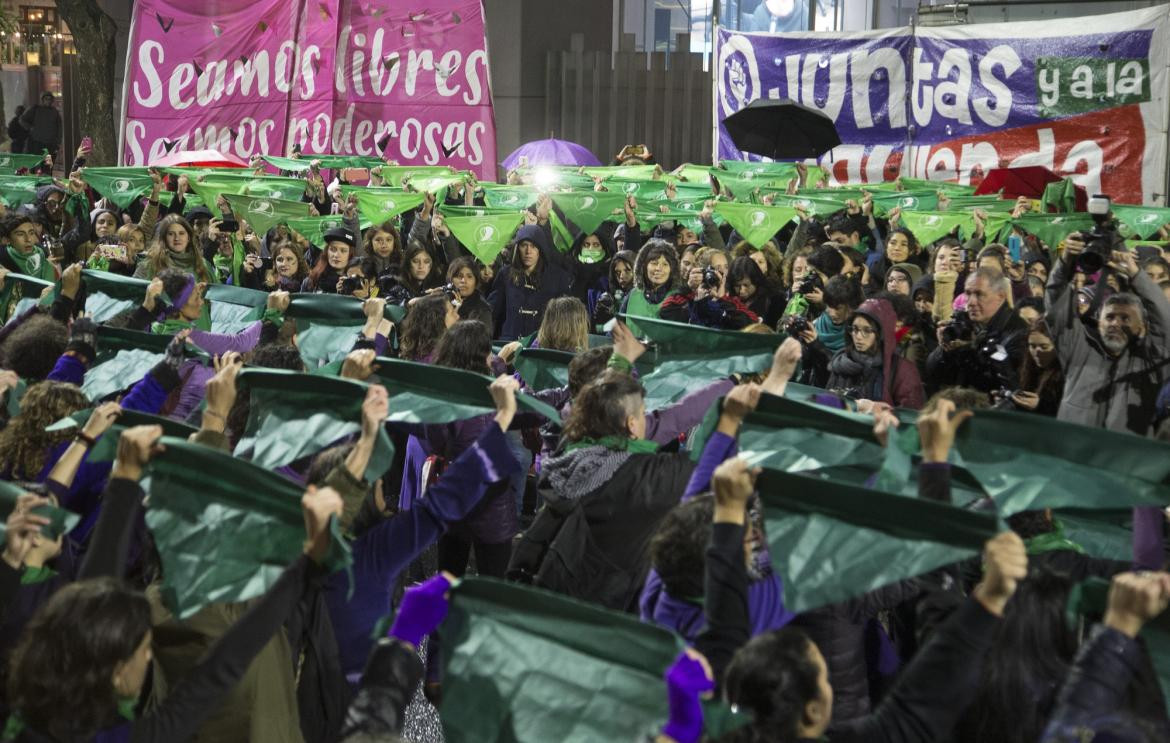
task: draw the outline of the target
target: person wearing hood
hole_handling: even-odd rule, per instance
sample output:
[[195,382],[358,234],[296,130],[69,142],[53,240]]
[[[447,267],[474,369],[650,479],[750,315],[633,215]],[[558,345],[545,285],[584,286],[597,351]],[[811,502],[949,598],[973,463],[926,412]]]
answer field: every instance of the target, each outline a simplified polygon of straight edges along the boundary
[[[652,240],[646,243],[638,253],[635,266],[635,287],[626,297],[621,307],[621,313],[634,317],[659,318],[661,306],[668,297],[677,294],[684,278],[680,274],[676,252],[673,245],[663,240]],[[627,324],[636,336],[641,334],[635,322],[627,320]]]
[[896,321],[895,312],[888,300],[867,300],[851,317],[847,327],[845,347],[834,356],[829,364],[828,389],[843,390],[847,397],[885,402],[896,407],[920,408],[924,401],[922,382],[914,363],[897,356]]
[[635,288],[635,275],[636,255],[631,251],[623,250],[617,252],[609,262],[609,271],[607,289],[598,299],[592,311],[592,321],[595,326],[602,326],[609,322],[615,315],[615,310],[623,304],[627,296]]
[[512,261],[502,268],[496,276],[488,301],[492,305],[495,324],[500,340],[513,340],[535,333],[539,328],[544,308],[551,299],[573,293],[572,276],[556,264],[552,254],[553,248],[546,231],[537,224],[521,226],[515,237]]
[[884,290],[890,293],[911,296],[913,287],[922,277],[922,269],[916,265],[909,263],[899,263],[890,267],[886,273]]

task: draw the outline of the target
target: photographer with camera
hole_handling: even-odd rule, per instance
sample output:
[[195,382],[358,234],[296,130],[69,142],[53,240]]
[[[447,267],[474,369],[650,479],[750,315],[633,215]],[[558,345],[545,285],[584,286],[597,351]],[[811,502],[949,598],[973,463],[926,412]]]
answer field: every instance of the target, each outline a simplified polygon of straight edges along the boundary
[[967,277],[965,284],[967,309],[955,311],[949,322],[940,325],[937,330],[939,345],[927,358],[927,382],[932,391],[951,386],[969,387],[987,393],[1001,389],[1014,390],[1018,389],[1018,370],[1025,354],[1028,329],[1027,324],[1014,314],[1008,300],[1011,289],[1008,278],[995,268],[981,267]]
[[686,284],[682,291],[667,298],[660,307],[660,317],[666,320],[728,330],[738,330],[760,321],[760,317],[750,310],[739,297],[730,293],[728,285],[728,270],[725,264],[721,265],[710,263],[693,267],[686,279]]
[[[829,378],[828,365],[833,356],[845,347],[850,318],[865,300],[860,282],[853,276],[841,275],[830,278],[823,291],[825,310],[813,323],[805,325],[795,337],[802,342],[803,350],[799,383],[825,388]],[[794,329],[800,324],[791,319]]]
[[[1133,251],[1112,249],[1116,244],[1106,214],[1093,233],[1067,236],[1063,255],[1054,265],[1047,286],[1048,321],[1067,377],[1057,419],[1146,436],[1152,433],[1157,393],[1168,376],[1168,333],[1170,329],[1170,303],[1156,284],[1140,269]],[[1107,267],[1126,279],[1132,291],[1112,294],[1104,300],[1093,328],[1080,321],[1075,304],[1076,294],[1069,285],[1078,264],[1085,271]],[[1108,261],[1102,261],[1108,249]],[[1104,286],[1104,276],[1097,285]]]

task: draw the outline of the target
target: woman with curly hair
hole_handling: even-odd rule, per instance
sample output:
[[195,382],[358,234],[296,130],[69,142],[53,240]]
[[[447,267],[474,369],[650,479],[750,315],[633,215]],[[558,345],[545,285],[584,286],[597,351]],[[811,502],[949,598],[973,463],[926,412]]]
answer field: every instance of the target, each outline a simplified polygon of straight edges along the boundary
[[152,243],[134,271],[134,278],[150,280],[166,268],[177,268],[196,275],[199,281],[205,283],[218,283],[218,273],[210,269],[199,249],[195,233],[189,222],[180,215],[171,214],[160,220]]
[[[659,239],[651,239],[642,247],[637,256],[635,266],[635,287],[626,297],[622,305],[622,313],[635,317],[659,318],[661,305],[669,297],[677,293],[685,277],[681,276],[678,265],[677,253],[672,243]],[[636,335],[641,334],[635,322],[627,321],[628,328]]]
[[36,481],[44,468],[50,449],[73,437],[75,430],[47,431],[48,426],[80,410],[90,407],[90,401],[77,385],[55,381],[43,381],[30,386],[21,401],[21,410],[0,433],[0,479]]
[[458,310],[445,293],[440,292],[420,299],[411,304],[402,324],[400,344],[400,355],[403,359],[417,362],[430,363],[439,340],[446,330],[460,320]]
[[371,278],[392,275],[396,277],[400,274],[403,259],[402,238],[400,233],[393,222],[388,221],[369,228],[365,234],[363,245],[364,257],[373,269],[373,274]]
[[732,258],[747,257],[753,260],[767,279],[772,287],[784,286],[783,275],[784,257],[770,239],[760,248],[756,248],[746,241],[742,241],[735,246],[732,251]]

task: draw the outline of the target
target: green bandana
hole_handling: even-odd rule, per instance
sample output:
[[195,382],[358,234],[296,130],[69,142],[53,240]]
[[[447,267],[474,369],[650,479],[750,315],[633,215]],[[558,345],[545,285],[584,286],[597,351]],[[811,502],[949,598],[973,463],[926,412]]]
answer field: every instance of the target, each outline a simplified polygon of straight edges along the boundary
[[1063,525],[1060,521],[1054,518],[1052,531],[1037,535],[1026,540],[1027,554],[1035,555],[1053,551],[1071,551],[1080,554],[1084,554],[1084,549],[1065,535]]
[[33,567],[26,566],[21,575],[20,581],[21,585],[31,585],[41,583],[50,579],[58,573],[47,566]]
[[523,217],[519,212],[515,213],[478,216],[469,216],[447,217],[445,221],[448,228],[459,242],[464,246],[477,258],[486,265],[490,265],[513,236],[523,221]]
[[173,335],[183,330],[195,328],[195,324],[185,320],[180,317],[168,318],[161,322],[156,322],[151,325],[151,332],[155,334],[160,334]]
[[653,453],[658,452],[658,445],[651,441],[620,436],[606,436],[599,439],[585,438],[566,446],[564,451],[569,452],[587,447],[602,446],[613,451],[627,451],[632,454]]
[[781,207],[746,204],[719,203],[714,211],[724,217],[748,243],[758,248],[762,246],[798,214],[794,207]]
[[590,249],[582,249],[579,256],[580,262],[586,264],[595,264],[601,262],[605,259],[605,252],[603,248],[594,248]]
[[7,249],[9,256],[17,266],[19,273],[36,278],[53,279],[55,275],[51,265],[45,259],[39,248],[34,247],[30,253],[25,254],[10,245]]

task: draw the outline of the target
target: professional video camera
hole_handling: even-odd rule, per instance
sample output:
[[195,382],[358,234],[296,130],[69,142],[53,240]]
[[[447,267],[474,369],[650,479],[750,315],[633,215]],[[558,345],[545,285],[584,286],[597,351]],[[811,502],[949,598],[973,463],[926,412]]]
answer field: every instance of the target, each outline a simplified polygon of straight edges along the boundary
[[1078,258],[1078,265],[1085,274],[1097,273],[1109,260],[1118,238],[1116,225],[1111,218],[1111,201],[1109,195],[1095,194],[1088,200],[1088,211],[1094,221],[1094,228],[1089,232],[1080,233],[1081,238],[1087,245]]
[[956,310],[947,324],[943,326],[942,339],[943,343],[953,343],[959,341],[971,341],[975,334],[975,325],[967,311],[963,310]]

